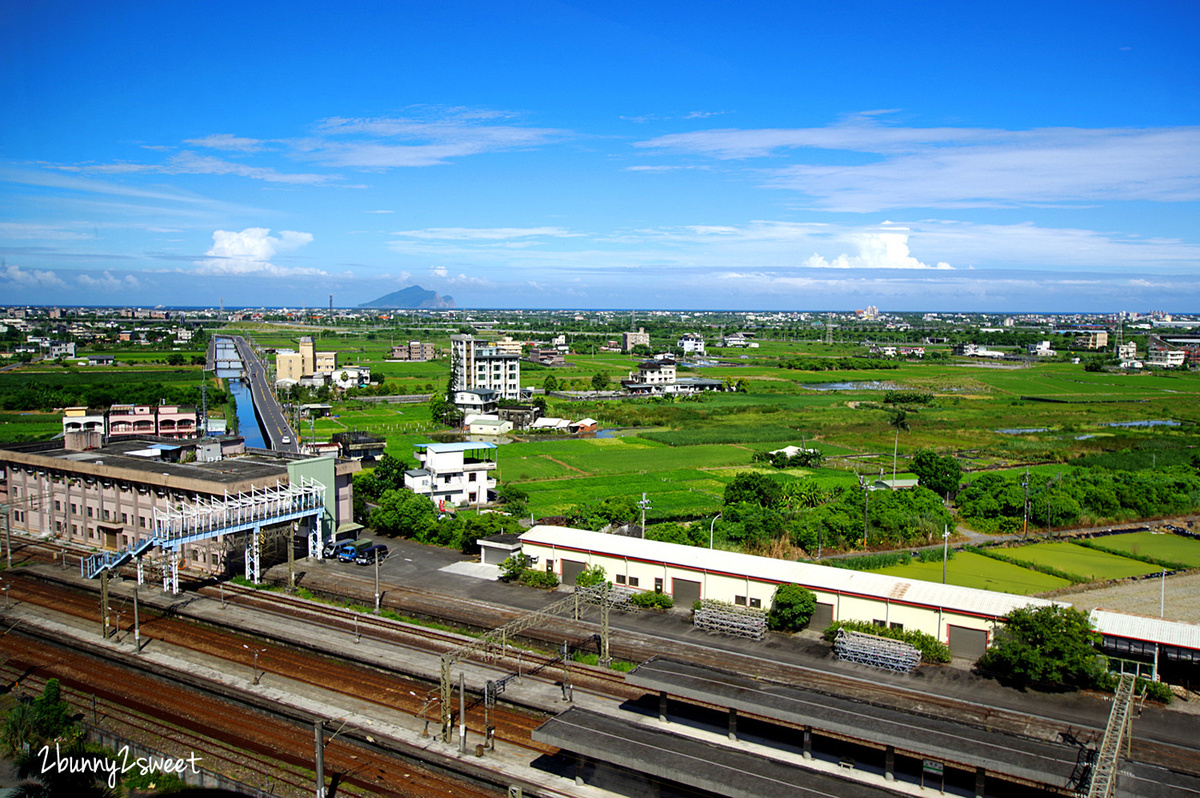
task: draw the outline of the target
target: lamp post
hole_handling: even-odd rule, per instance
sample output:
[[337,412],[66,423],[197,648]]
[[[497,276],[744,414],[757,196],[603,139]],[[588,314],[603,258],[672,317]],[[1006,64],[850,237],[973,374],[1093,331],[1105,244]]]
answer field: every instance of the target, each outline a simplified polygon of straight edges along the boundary
[[943,584],[946,584],[947,578],[948,546],[949,535],[948,526],[944,526],[944,531],[943,535],[944,543],[943,570]]
[[637,503],[641,509],[641,520],[640,537],[645,538],[645,515],[647,508],[651,507],[651,503],[648,499],[646,493],[643,493],[641,501]]
[[253,681],[254,686],[260,684],[260,676],[257,663],[258,661],[258,654],[267,652],[267,649],[263,649],[253,648],[243,643],[243,648],[253,652],[253,672],[254,674]]
[[710,525],[710,551],[714,546],[714,542],[715,522],[723,516],[719,513],[715,516]]
[[9,593],[10,586],[7,581],[5,581],[2,588],[4,592],[5,596],[5,609],[7,610],[10,608]]

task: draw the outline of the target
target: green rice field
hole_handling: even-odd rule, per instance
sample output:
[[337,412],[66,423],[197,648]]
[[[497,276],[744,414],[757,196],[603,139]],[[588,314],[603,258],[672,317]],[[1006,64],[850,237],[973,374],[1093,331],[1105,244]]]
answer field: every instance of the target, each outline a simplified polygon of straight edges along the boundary
[[1156,566],[1142,562],[1109,554],[1067,542],[1054,542],[1034,544],[1003,552],[1019,560],[1049,567],[1065,572],[1090,577],[1096,580],[1118,579],[1142,575],[1159,570]]
[[[947,583],[960,586],[1023,595],[1029,595],[1054,590],[1071,584],[1066,580],[969,552],[960,551],[948,562]],[[923,563],[915,561],[907,565],[886,568],[875,572],[901,577],[941,583],[942,579],[942,562]]]
[[[1168,533],[1140,532],[1094,538],[1095,543],[1110,549],[1125,551],[1136,555],[1147,556],[1166,561],[1183,563],[1193,567],[1200,567],[1200,541]],[[1156,566],[1147,565],[1148,572],[1159,570]]]

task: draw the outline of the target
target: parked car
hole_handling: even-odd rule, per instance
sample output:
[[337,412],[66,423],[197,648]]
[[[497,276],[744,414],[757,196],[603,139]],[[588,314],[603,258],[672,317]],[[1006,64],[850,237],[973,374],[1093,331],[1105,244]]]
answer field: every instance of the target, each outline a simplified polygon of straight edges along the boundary
[[373,564],[377,561],[382,562],[388,556],[388,547],[382,544],[378,544],[370,547],[362,551],[354,561],[359,565],[369,565]]

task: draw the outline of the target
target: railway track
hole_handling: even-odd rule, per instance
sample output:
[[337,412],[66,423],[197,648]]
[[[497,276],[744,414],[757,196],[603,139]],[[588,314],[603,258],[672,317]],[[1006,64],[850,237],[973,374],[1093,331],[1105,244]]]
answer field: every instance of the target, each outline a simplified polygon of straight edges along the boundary
[[[248,758],[261,764],[249,768],[271,782],[263,786],[276,790],[282,785],[295,795],[312,793],[313,741],[312,729],[279,715],[238,705],[224,696],[219,697],[147,674],[71,648],[15,631],[0,639],[0,651],[7,655],[6,670],[20,672],[21,677],[58,678],[77,706],[80,701],[87,703],[93,694],[107,706],[118,705],[123,713],[160,719],[143,725],[145,732],[162,733],[167,740],[182,730],[188,735],[176,741],[182,745],[196,744],[204,754],[246,771]],[[498,792],[412,765],[371,745],[360,744],[344,736],[325,745],[325,770],[339,784],[368,794],[429,797],[446,795],[489,798]],[[246,757],[234,762],[229,751],[242,751]],[[220,746],[211,748],[206,741],[216,741]]]
[[[220,658],[253,673],[272,674],[419,717],[423,710],[431,713],[426,697],[431,684],[393,673],[335,661],[329,658],[166,616],[149,610],[140,626],[143,637]],[[10,578],[12,600],[25,601],[89,620],[96,619],[98,609],[91,595],[14,574]],[[558,750],[531,740],[531,732],[546,719],[547,715],[499,705],[490,711],[495,737],[539,754],[551,754]],[[467,710],[467,729],[483,736],[486,726],[482,705],[476,700]],[[132,635],[130,613],[124,613],[117,634]],[[453,710],[457,725],[457,708]]]

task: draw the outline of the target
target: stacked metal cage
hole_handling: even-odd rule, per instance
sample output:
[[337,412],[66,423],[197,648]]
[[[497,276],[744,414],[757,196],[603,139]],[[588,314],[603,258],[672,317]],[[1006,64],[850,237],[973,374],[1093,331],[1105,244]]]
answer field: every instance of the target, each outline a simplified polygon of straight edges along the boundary
[[700,607],[694,611],[694,627],[701,630],[758,640],[763,638],[766,628],[766,612],[760,609],[739,606],[709,599],[701,600]]
[[910,672],[921,663],[921,652],[912,645],[894,639],[848,630],[840,628],[834,643],[834,650],[838,659],[904,673]]

